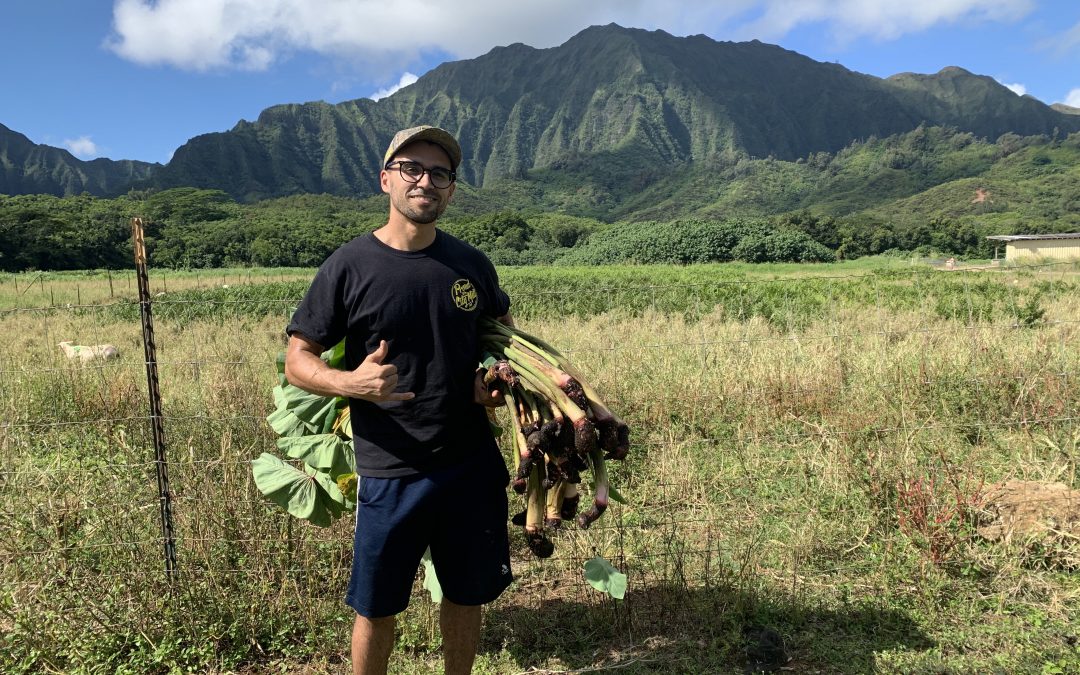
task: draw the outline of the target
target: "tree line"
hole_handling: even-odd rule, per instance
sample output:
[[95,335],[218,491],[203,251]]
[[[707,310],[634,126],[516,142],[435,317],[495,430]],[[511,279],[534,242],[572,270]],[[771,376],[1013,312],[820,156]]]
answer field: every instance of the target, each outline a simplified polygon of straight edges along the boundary
[[[132,266],[130,218],[143,217],[150,264],[162,268],[271,267],[315,267],[342,242],[373,229],[385,222],[386,202],[382,195],[362,200],[324,195],[303,195],[241,205],[219,190],[181,188],[104,200],[87,195],[60,198],[46,195],[0,196],[0,268],[4,271],[94,269],[124,269]],[[484,250],[497,265],[655,263],[828,261],[888,253],[912,253],[985,259],[994,253],[985,236],[994,232],[969,220],[940,216],[913,224],[895,223],[864,213],[843,217],[824,216],[805,210],[782,215],[723,219],[689,217],[667,221],[605,223],[595,219],[552,213],[525,213],[509,210],[490,213],[469,213],[467,209],[440,222],[444,229]]]

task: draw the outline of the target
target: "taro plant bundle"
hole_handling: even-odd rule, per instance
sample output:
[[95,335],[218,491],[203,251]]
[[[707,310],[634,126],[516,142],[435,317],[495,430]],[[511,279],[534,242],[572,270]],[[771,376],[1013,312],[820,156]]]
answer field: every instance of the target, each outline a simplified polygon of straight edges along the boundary
[[[605,405],[602,399],[564,355],[542,339],[491,319],[483,319],[481,325],[481,344],[484,351],[485,381],[489,387],[501,389],[511,419],[514,468],[511,485],[515,492],[525,495],[526,510],[515,518],[515,524],[523,526],[529,547],[537,557],[549,557],[555,549],[546,531],[561,527],[563,520],[576,520],[577,526],[586,529],[605,512],[609,499],[624,501],[610,484],[604,461],[625,458],[629,450],[629,427]],[[593,502],[589,508],[578,514],[582,471],[591,470]]]
[[[288,383],[284,374],[284,354],[276,359],[279,383],[273,390],[275,409],[266,419],[278,436],[277,445],[284,457],[301,461],[301,467],[265,452],[251,462],[255,484],[262,494],[294,516],[320,526],[327,526],[345,513],[354,511],[357,481],[349,409],[344,397],[328,397],[309,393]],[[344,341],[320,355],[332,367],[339,367],[344,358]]]

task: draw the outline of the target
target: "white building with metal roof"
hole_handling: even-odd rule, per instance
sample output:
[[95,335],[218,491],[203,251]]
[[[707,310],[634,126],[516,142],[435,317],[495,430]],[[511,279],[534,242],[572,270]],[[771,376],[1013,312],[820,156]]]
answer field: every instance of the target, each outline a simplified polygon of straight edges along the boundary
[[[1061,234],[1000,235],[988,236],[987,239],[1005,244],[1005,260],[1009,262],[1024,260],[1033,260],[1037,258],[1072,259],[1080,259],[1080,233]],[[995,259],[998,259],[998,250],[995,245]]]

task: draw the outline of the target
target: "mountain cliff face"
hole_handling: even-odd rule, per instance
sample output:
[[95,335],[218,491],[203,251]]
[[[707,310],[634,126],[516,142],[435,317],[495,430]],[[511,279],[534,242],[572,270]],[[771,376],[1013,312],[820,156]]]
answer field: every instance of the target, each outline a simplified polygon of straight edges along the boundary
[[177,150],[169,164],[155,171],[144,184],[159,187],[191,186],[221,189],[244,201],[301,193],[365,196],[378,192],[378,166],[387,141],[397,129],[422,123],[439,125],[458,135],[464,155],[460,178],[476,186],[489,186],[503,178],[526,178],[539,169],[557,169],[566,174],[606,175],[610,181],[649,184],[669,168],[693,163],[720,164],[740,155],[793,160],[820,151],[835,152],[855,140],[906,132],[922,124],[954,126],[991,140],[1007,132],[1023,135],[1064,133],[1080,130],[1080,116],[1064,114],[1030,97],[1020,97],[991,79],[951,67],[933,75],[901,74],[882,80],[767,44],[718,42],[704,36],[682,37],[610,25],[588,28],[557,48],[537,49],[521,44],[499,47],[476,59],[445,63],[387,99],[281,105],[266,109],[255,122],[241,122],[231,131],[198,136]]
[[274,196],[308,193],[325,193],[341,195],[368,195],[378,192],[378,162],[398,122],[388,117],[384,107],[366,98],[334,105],[321,102],[275,106],[263,111],[256,122],[241,121],[231,131],[197,136],[178,149],[169,163],[155,174],[152,183],[159,187],[189,186],[221,189],[246,202]]
[[1059,133],[1077,130],[1075,119],[1064,116],[1061,111],[1046,105],[1031,96],[1018,96],[990,77],[975,75],[959,67],[946,67],[935,75],[899,74],[886,79],[885,83],[894,90],[896,98],[925,116],[926,121],[938,125],[954,126],[992,140],[1005,133],[1010,132],[1022,135],[1053,134],[1056,128]]
[[456,133],[463,147],[462,179],[481,187],[504,177],[522,178],[536,168],[611,172],[616,179],[630,179],[646,171],[689,162],[718,160],[732,153],[791,160],[820,151],[835,152],[857,139],[901,133],[925,124],[954,126],[992,139],[1006,132],[1028,135],[1079,130],[1080,119],[1060,113],[1030,97],[1020,97],[993,80],[950,67],[935,75],[899,75],[885,80],[857,73],[768,44],[718,42],[700,35],[685,38],[611,25],[587,29],[557,48],[540,50],[520,44],[497,48],[476,59],[443,64],[389,98],[378,102],[363,99],[332,106],[320,103],[270,108],[253,124],[242,123],[228,133],[197,137],[180,149],[155,181],[164,186],[195,184],[225,189],[243,200],[306,191],[361,196],[377,192],[377,167],[386,142],[396,129],[420,123],[436,124]]
[[89,161],[79,160],[65,150],[44,145],[35,144],[26,137],[0,124],[0,194],[50,194],[58,196],[86,193],[98,196],[110,196],[123,193],[135,182],[149,179],[156,164],[126,160],[115,161],[101,158]]

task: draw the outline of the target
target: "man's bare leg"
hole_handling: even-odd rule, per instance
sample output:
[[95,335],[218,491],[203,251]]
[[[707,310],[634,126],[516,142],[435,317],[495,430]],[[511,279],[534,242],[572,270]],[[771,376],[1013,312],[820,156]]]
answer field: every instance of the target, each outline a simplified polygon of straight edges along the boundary
[[372,619],[357,615],[353,627],[351,646],[352,667],[354,675],[386,675],[389,659],[394,643],[395,616]]
[[440,613],[440,625],[442,638],[445,675],[466,675],[471,672],[478,647],[481,628],[481,606],[466,606],[454,604],[444,597],[441,602]]

